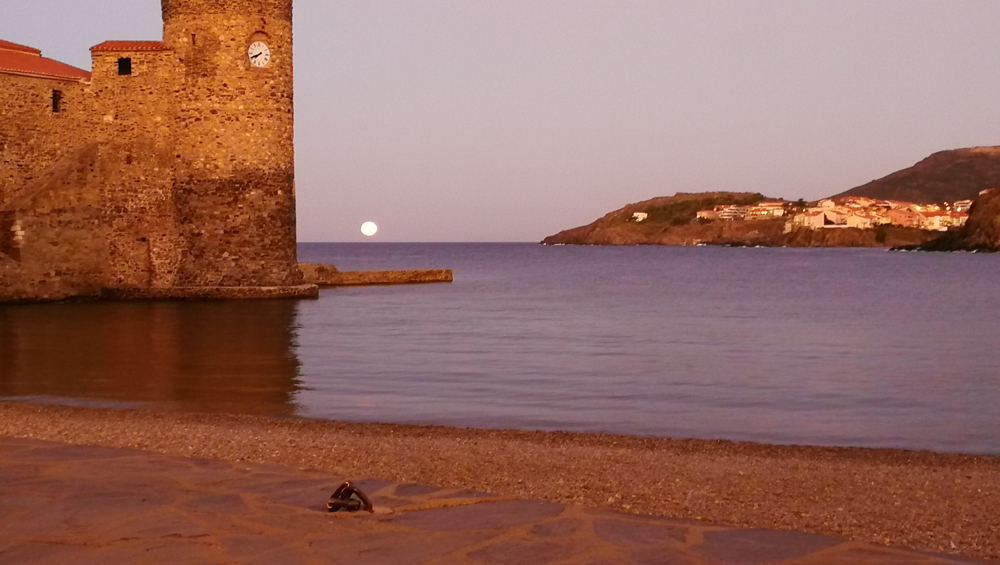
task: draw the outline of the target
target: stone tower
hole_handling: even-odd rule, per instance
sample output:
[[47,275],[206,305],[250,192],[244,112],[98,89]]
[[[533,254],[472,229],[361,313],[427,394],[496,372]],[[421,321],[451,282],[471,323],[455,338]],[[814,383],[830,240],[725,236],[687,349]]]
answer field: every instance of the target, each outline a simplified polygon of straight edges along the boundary
[[173,55],[174,77],[174,197],[181,238],[185,242],[175,284],[182,286],[286,286],[300,284],[302,276],[297,269],[294,186],[292,0],[162,0],[164,42]]

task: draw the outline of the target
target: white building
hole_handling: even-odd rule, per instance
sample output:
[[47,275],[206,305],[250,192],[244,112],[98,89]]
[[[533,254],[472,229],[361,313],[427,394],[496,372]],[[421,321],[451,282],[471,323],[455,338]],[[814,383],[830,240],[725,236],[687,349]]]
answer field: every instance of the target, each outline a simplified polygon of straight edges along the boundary
[[953,207],[954,211],[959,212],[968,212],[971,208],[973,204],[974,200],[961,200],[953,203]]
[[732,206],[727,206],[723,209],[718,211],[719,215],[719,219],[726,220],[744,219],[747,215],[748,207],[744,206],[730,205]]

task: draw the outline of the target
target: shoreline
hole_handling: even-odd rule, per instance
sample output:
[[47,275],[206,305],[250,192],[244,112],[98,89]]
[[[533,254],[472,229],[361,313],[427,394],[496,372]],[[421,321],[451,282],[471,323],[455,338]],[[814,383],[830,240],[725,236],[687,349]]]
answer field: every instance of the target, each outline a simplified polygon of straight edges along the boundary
[[1000,457],[886,449],[774,445],[717,440],[675,439],[585,433],[471,429],[395,424],[365,424],[221,414],[197,414],[0,402],[0,436],[132,449],[190,457],[277,464],[353,477],[483,490],[501,495],[579,504],[636,513],[706,521],[740,527],[782,529],[842,536],[853,540],[992,559],[1000,556]]

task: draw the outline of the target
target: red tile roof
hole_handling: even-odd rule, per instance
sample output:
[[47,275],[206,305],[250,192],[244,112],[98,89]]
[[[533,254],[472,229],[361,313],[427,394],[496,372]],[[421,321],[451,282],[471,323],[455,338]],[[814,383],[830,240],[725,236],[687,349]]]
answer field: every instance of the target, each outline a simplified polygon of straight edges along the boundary
[[91,52],[109,52],[132,51],[166,51],[170,48],[162,41],[106,41],[91,48]]
[[37,49],[30,47],[10,42],[4,40],[0,40],[0,50],[4,50],[17,51],[37,55],[41,55],[41,51]]
[[87,71],[50,59],[42,57],[39,50],[0,40],[0,73],[22,75],[47,78],[64,79],[79,81],[89,80],[91,74]]

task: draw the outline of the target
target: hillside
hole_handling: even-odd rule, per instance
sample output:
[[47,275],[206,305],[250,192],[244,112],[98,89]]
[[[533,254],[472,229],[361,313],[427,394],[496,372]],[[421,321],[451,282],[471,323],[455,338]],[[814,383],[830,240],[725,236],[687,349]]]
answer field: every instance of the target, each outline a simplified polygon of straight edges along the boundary
[[855,196],[886,200],[906,201],[924,204],[950,202],[959,200],[976,199],[981,191],[1000,187],[1000,147],[978,147],[937,152],[910,167],[834,196]]
[[[590,224],[561,232],[545,239],[542,243],[548,244],[615,245],[644,244],[680,245],[690,241],[697,243],[699,239],[697,233],[688,234],[690,226],[684,226],[695,220],[698,210],[718,204],[733,204],[757,202],[763,198],[760,194],[719,192],[694,194],[680,193],[670,197],[660,197],[629,205],[610,213]],[[633,221],[633,213],[642,212],[650,215],[646,222],[638,223]]]
[[981,196],[972,209],[968,222],[965,226],[958,230],[947,233],[935,240],[918,247],[909,248],[930,251],[975,251],[1000,252],[1000,190]]
[[[629,205],[610,213],[590,224],[558,233],[545,239],[542,244],[599,245],[695,245],[699,244],[753,246],[822,247],[888,247],[923,244],[937,235],[912,228],[885,227],[874,230],[849,229],[827,230],[797,230],[785,234],[786,218],[749,221],[700,221],[696,219],[697,211],[723,204],[752,204],[764,199],[760,194],[716,192],[695,194],[681,193],[671,197],[661,197]],[[633,215],[638,212],[649,214],[643,222],[634,221]]]
[[[874,247],[919,246],[937,238],[939,234],[914,228],[883,226],[876,229],[808,230],[797,229],[785,234],[785,221],[777,219],[749,221],[705,221],[696,218],[698,210],[710,210],[718,204],[754,204],[764,199],[761,194],[716,192],[695,194],[680,193],[628,205],[605,216],[590,224],[558,233],[543,240],[545,244],[614,245],[687,245],[706,244],[725,245]],[[951,203],[962,200],[978,200],[982,191],[1000,188],[1000,146],[957,149],[935,153],[912,166],[830,198],[853,196],[926,204]],[[970,228],[940,238],[939,248],[976,249],[1000,249],[1000,225],[993,218],[1000,218],[1000,200],[991,200],[988,213],[981,202],[979,220],[970,220]],[[795,213],[804,203],[786,202],[786,212]],[[645,221],[635,221],[633,215],[638,212],[649,214]]]

